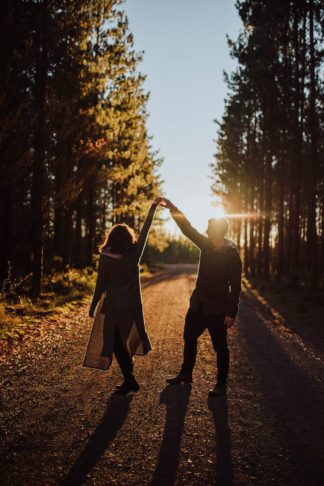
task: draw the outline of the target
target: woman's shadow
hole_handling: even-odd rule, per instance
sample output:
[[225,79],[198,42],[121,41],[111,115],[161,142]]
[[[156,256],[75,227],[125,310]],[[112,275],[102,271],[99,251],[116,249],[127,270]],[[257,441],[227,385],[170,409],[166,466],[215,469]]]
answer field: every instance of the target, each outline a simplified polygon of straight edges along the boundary
[[130,408],[130,404],[133,397],[132,395],[127,396],[119,395],[114,393],[109,398],[107,402],[107,407],[105,412],[95,431],[79,456],[65,478],[61,481],[60,486],[80,485],[87,479],[87,475],[92,469],[113,440],[127,417]]
[[216,443],[215,452],[216,457],[215,476],[216,483],[223,485],[230,486],[234,485],[233,470],[231,448],[231,432],[228,423],[228,408],[226,395],[219,397],[208,397],[208,409],[212,412],[215,429],[215,439]]
[[151,482],[151,486],[164,485],[170,486],[174,483],[178,466],[182,433],[184,426],[185,418],[191,391],[191,384],[185,384],[183,385],[169,385],[164,388],[160,395],[160,403],[166,404],[166,419],[163,440],[161,446],[157,465]]

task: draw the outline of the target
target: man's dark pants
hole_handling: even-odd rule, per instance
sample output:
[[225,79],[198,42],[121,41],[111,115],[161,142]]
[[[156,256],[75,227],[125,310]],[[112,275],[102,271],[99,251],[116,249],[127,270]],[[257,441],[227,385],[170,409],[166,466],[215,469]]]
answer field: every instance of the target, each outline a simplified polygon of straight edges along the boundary
[[197,351],[197,341],[199,337],[204,331],[207,328],[211,337],[214,349],[217,354],[218,383],[226,384],[227,380],[229,364],[229,351],[227,343],[227,329],[224,323],[225,317],[225,313],[210,315],[204,315],[201,304],[199,304],[198,310],[193,310],[190,306],[185,319],[184,336],[185,345],[184,346],[184,357],[181,372],[182,372],[191,376],[195,364]]

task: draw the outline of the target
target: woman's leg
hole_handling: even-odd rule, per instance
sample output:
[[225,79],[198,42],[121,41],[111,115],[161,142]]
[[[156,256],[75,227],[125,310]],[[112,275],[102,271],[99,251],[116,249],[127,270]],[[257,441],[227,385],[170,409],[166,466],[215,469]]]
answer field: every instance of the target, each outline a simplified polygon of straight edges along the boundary
[[123,344],[117,326],[115,326],[114,339],[114,353],[118,362],[124,377],[124,383],[116,388],[116,393],[125,395],[131,391],[136,392],[140,387],[134,376],[133,371],[134,366],[132,357],[127,350]]
[[113,350],[118,363],[125,379],[130,379],[134,378],[133,373],[134,366],[133,359],[123,344],[121,340],[119,331],[117,326],[115,326],[114,337],[114,346]]

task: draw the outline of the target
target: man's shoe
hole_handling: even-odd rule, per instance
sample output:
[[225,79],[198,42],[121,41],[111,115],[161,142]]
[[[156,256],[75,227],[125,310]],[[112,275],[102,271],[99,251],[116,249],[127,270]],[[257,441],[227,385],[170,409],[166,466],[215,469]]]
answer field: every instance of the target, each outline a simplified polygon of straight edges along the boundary
[[167,378],[166,381],[167,383],[172,384],[187,383],[191,383],[192,381],[192,377],[191,375],[181,372],[173,378]]
[[134,378],[130,380],[125,380],[123,384],[116,387],[115,393],[119,394],[126,395],[131,391],[136,392],[139,390],[140,386],[138,382],[137,382],[135,378]]
[[221,396],[226,394],[226,385],[219,383],[217,383],[214,387],[214,388],[209,391],[209,396],[212,397]]

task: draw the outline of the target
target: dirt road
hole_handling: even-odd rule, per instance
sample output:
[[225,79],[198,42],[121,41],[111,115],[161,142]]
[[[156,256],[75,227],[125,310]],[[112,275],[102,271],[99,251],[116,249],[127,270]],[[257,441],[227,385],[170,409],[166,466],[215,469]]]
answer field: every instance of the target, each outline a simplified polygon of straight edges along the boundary
[[108,372],[81,367],[91,325],[86,306],[75,311],[70,325],[40,336],[36,342],[25,347],[19,355],[12,356],[5,365],[1,365],[1,466],[0,483],[4,485],[167,485],[317,485],[324,484],[323,423],[323,367],[320,349],[272,321],[248,290],[243,293],[238,319],[229,336],[231,364],[227,397],[207,399],[208,390],[215,383],[215,360],[208,333],[201,336],[193,384],[166,387],[165,378],[177,371],[181,362],[183,325],[189,297],[194,285],[196,265],[172,265],[146,281],[142,288],[147,329],[154,349],[144,358],[136,357],[136,373],[142,386],[137,394],[125,397],[113,395],[115,385],[122,380],[116,362]]

